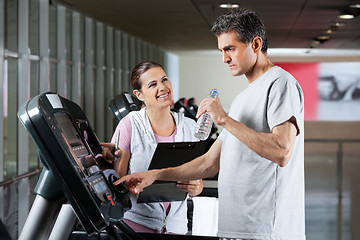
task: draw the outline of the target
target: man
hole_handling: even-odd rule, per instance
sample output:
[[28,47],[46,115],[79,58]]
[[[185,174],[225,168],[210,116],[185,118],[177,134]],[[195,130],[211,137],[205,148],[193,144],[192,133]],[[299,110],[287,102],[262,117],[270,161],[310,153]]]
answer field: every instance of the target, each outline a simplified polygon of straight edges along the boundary
[[224,239],[305,240],[304,199],[304,124],[303,93],[297,81],[288,73],[273,64],[267,56],[267,40],[265,27],[256,14],[250,10],[234,10],[219,17],[213,25],[212,31],[217,37],[219,49],[222,53],[224,63],[228,64],[233,76],[240,76],[245,74],[249,83],[249,87],[237,95],[234,99],[228,116],[224,111],[219,98],[207,98],[202,101],[198,109],[197,118],[206,111],[210,114],[214,122],[225,128],[207,153],[180,167],[164,169],[132,174],[121,178],[118,182],[128,181],[128,188],[133,192],[137,193],[156,180],[182,180],[201,179],[213,176],[219,171],[218,187],[219,195],[219,220],[218,235]]

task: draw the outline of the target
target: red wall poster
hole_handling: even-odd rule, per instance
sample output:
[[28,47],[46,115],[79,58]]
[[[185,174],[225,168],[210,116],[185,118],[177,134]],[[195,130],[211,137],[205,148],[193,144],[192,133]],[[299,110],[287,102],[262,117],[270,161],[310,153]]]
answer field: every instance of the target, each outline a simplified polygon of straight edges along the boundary
[[303,89],[304,95],[305,120],[317,120],[340,121],[356,121],[360,120],[360,62],[331,62],[327,63],[311,62],[307,63],[289,62],[279,62],[274,64],[276,64],[293,75],[297,80]]

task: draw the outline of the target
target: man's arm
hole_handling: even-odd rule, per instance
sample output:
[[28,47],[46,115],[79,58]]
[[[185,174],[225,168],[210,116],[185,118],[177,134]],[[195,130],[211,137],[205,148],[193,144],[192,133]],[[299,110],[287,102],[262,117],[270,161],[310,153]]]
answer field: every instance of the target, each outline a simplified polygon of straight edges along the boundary
[[276,163],[282,167],[286,166],[290,159],[292,154],[296,135],[297,133],[297,129],[294,124],[294,117],[283,123],[273,128],[272,133],[267,133],[257,132],[249,128],[241,122],[238,122],[233,119],[229,117],[225,117],[221,125],[226,129],[233,135],[246,145],[252,150],[257,153],[262,157],[270,160]]
[[209,113],[215,123],[223,127],[252,150],[261,156],[274,162],[282,167],[287,165],[291,157],[295,140],[297,134],[296,121],[294,117],[291,118],[287,121],[273,128],[272,133],[267,133],[257,132],[249,128],[244,124],[233,119],[226,114],[218,98],[206,98],[200,103],[197,115],[198,117],[205,112]]
[[115,183],[116,185],[126,181],[128,184],[128,189],[134,193],[138,193],[142,191],[146,187],[152,184],[156,180],[183,181],[187,181],[192,180],[201,179],[214,176],[219,170],[220,164],[221,140],[217,139],[207,153],[187,163],[177,167],[139,172],[129,175],[122,177]]

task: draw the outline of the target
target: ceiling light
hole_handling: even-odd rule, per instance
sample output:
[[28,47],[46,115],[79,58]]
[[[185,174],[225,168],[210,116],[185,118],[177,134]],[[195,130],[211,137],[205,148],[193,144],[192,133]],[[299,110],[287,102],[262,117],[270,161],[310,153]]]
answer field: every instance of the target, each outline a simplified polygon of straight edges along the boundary
[[321,42],[318,40],[314,40],[309,44],[309,48],[313,48],[320,44]]
[[239,5],[237,4],[227,3],[223,3],[225,4],[220,4],[219,7],[224,9],[228,9],[239,8]]
[[316,41],[322,44],[323,43],[330,39],[330,37],[326,35],[322,35],[317,37],[313,40]]
[[338,26],[335,24],[331,24],[329,30],[326,30],[329,31],[330,30],[332,32],[337,31],[339,26]]
[[348,7],[352,8],[360,8],[360,4],[353,4]]
[[343,13],[339,15],[339,18],[342,19],[353,19],[354,17],[354,15],[352,14],[347,13]]
[[345,26],[345,23],[340,22],[336,22],[334,25],[338,27],[340,27]]
[[323,32],[326,34],[331,34],[333,31],[331,28],[326,30]]
[[331,37],[324,35],[320,36],[319,36],[315,39],[322,40],[327,40]]

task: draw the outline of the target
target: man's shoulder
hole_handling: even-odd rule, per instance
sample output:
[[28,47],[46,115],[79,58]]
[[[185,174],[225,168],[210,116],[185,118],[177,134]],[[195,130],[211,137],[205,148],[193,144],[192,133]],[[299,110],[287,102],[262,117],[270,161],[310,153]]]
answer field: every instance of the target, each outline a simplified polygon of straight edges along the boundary
[[293,75],[289,72],[286,70],[278,66],[275,66],[277,71],[276,74],[277,76],[278,74],[279,79],[281,79],[283,81],[288,81],[297,82],[297,81]]

